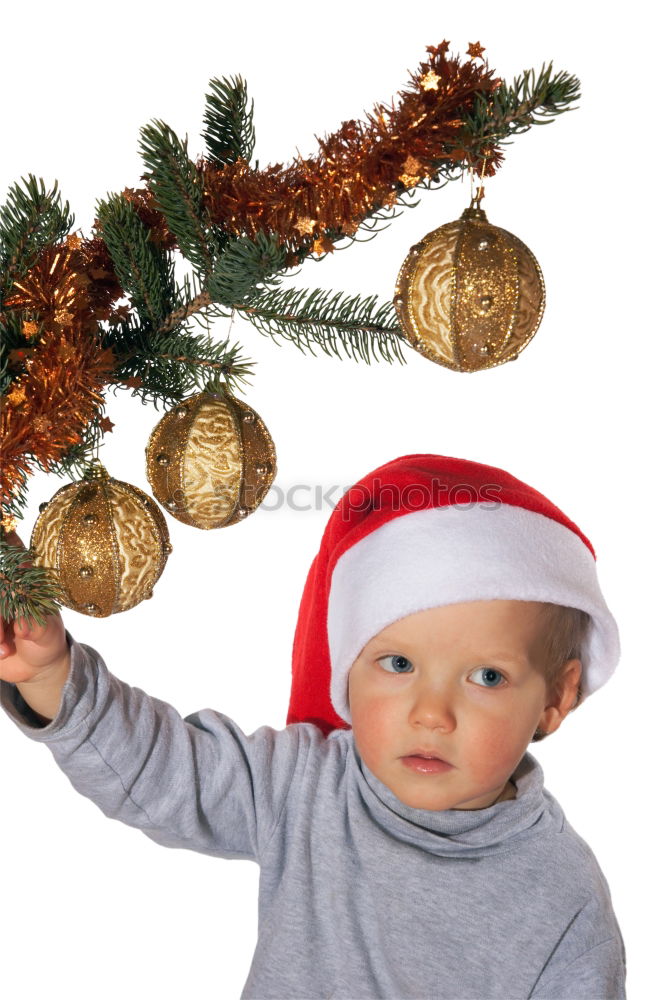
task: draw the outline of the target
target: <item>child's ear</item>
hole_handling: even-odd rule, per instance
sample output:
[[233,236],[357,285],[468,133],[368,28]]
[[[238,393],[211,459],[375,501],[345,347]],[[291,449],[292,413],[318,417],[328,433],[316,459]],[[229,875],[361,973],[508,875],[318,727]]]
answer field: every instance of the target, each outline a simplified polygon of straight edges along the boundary
[[557,730],[564,719],[576,704],[582,670],[582,664],[579,658],[568,660],[562,669],[557,688],[557,693],[541,715],[538,725],[539,729],[549,735]]

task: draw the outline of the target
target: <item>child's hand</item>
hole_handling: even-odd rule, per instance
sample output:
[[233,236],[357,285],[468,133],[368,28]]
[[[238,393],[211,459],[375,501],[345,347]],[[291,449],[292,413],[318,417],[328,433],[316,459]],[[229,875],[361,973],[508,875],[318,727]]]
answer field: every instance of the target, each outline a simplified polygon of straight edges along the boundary
[[[7,621],[0,616],[0,679],[13,683],[29,682],[46,674],[49,668],[63,665],[68,660],[69,652],[64,626],[60,613],[48,615],[43,626],[20,619],[13,621]],[[8,543],[25,548],[23,542],[14,531],[4,535]],[[21,567],[32,565],[28,559]]]

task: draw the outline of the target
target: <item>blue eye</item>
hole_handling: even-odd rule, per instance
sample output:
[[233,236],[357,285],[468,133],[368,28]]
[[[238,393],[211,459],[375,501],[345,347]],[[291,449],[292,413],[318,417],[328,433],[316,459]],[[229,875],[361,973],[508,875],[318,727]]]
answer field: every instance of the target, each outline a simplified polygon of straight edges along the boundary
[[378,662],[382,665],[384,661],[389,661],[389,666],[384,668],[389,672],[402,673],[407,672],[408,667],[412,665],[411,661],[401,655],[388,655],[378,659]]
[[[400,674],[409,672],[413,665],[409,659],[402,655],[398,654],[380,657],[377,662],[388,672]],[[472,674],[481,673],[483,681],[480,686],[491,688],[496,688],[503,685],[504,675],[499,671],[494,668],[488,667],[481,667],[474,671]]]
[[482,684],[481,686],[494,687],[498,687],[503,677],[502,673],[494,668],[482,667],[473,672],[474,673],[482,672],[483,677],[487,682],[486,684]]

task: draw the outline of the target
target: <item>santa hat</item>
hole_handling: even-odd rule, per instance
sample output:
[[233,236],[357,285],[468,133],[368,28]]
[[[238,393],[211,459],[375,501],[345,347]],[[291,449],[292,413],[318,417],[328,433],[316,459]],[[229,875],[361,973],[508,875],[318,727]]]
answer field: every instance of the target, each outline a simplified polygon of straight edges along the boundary
[[410,614],[442,605],[482,600],[505,599],[545,602],[582,609],[592,618],[582,650],[581,691],[586,698],[605,683],[615,670],[620,654],[618,629],[599,588],[593,546],[577,526],[541,493],[499,468],[461,459],[425,454],[402,456],[374,470],[347,491],[332,512],[306,581],[294,636],[291,696],[286,723],[313,722],[327,735],[334,728],[349,728],[351,720],[347,696],[348,671],[367,642],[391,623]]

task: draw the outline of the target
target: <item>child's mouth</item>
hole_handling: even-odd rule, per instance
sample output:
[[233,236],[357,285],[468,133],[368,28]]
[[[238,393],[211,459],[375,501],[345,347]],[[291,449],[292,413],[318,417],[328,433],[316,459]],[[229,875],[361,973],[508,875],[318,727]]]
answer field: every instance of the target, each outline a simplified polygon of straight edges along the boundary
[[405,766],[412,770],[422,774],[441,773],[452,769],[453,765],[436,758],[427,758],[420,756],[406,756],[401,758]]

